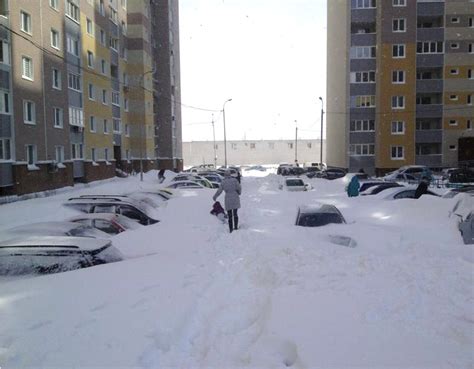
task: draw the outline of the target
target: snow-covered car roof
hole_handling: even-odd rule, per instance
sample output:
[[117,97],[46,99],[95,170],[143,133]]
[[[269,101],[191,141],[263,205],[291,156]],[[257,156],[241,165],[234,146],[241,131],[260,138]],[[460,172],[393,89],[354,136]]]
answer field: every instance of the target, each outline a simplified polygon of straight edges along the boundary
[[327,204],[318,203],[320,204],[300,205],[299,208],[299,212],[303,214],[316,213],[335,213],[340,214],[340,212],[335,205]]
[[59,222],[54,221],[50,222],[42,222],[27,224],[5,230],[2,236],[0,235],[1,240],[17,236],[24,236],[28,235],[35,236],[65,236],[70,237],[83,236],[103,238],[107,238],[109,237],[106,233],[91,227],[79,223],[64,221],[66,222]]
[[[188,184],[190,185],[190,186],[187,186],[189,188],[206,188],[206,187],[197,182],[188,180],[182,180],[184,181],[180,181],[172,182],[169,186],[168,184],[167,188],[174,188],[175,185],[177,190],[181,188],[177,185]],[[187,189],[186,188],[185,186],[184,186],[182,188]],[[192,185],[194,185],[195,186],[191,186]]]
[[16,237],[6,240],[0,241],[0,252],[5,251],[9,248],[27,248],[31,247],[38,248],[59,248],[76,249],[84,251],[89,251],[100,250],[111,245],[111,241],[107,239],[76,237],[42,236],[28,236],[24,237]]

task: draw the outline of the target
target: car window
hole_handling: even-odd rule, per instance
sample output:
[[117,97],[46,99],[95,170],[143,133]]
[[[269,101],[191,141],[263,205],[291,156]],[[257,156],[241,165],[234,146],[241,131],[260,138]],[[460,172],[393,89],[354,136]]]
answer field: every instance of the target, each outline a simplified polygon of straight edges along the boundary
[[415,191],[413,190],[406,190],[399,193],[394,196],[395,199],[410,198],[415,198]]
[[312,214],[301,214],[298,220],[298,225],[302,226],[311,227],[323,226],[329,224],[334,223],[338,224],[343,223],[343,221],[340,215],[333,213],[316,213]]
[[93,211],[95,213],[115,213],[115,205],[95,205]]
[[121,205],[120,207],[119,205],[119,214],[120,214],[132,219],[141,220],[142,218],[142,214],[138,211],[132,207],[130,206],[125,205]]
[[85,225],[72,229],[68,232],[70,236],[79,237],[97,237],[99,238],[104,236],[101,232],[90,226]]
[[119,231],[110,221],[103,219],[98,219],[94,220],[94,227],[100,230],[109,234],[115,234],[119,233]]
[[304,186],[304,182],[302,180],[298,180],[294,179],[296,180],[287,180],[286,182],[287,186]]
[[89,219],[79,219],[73,222],[78,223],[88,226],[92,226],[92,221]]

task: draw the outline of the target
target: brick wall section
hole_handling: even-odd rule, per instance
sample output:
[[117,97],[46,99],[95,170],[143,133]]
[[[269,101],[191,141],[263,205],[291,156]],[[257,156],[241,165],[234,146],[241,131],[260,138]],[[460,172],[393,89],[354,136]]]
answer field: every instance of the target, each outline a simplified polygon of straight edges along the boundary
[[72,163],[65,163],[66,168],[58,169],[56,172],[50,173],[48,164],[37,164],[38,170],[28,170],[27,165],[13,165],[14,194],[21,195],[36,192],[51,190],[67,186],[74,186],[73,177],[73,167]]
[[115,177],[115,163],[113,162],[108,165],[104,162],[100,162],[93,165],[93,162],[84,162],[84,182],[88,183],[89,182],[106,179],[110,178]]

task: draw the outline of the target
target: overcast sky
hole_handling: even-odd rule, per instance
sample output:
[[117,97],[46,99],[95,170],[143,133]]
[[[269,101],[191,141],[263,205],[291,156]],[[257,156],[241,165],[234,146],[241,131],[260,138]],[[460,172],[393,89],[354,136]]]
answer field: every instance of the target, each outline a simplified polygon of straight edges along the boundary
[[[180,30],[182,103],[198,107],[221,110],[224,102],[230,98],[234,100],[225,105],[227,140],[244,139],[281,139],[294,138],[296,119],[300,138],[319,138],[321,102],[317,99],[326,95],[326,0],[180,0]],[[183,141],[212,140],[212,113],[193,109],[182,106]],[[217,140],[223,140],[223,126],[222,113],[214,113]]]

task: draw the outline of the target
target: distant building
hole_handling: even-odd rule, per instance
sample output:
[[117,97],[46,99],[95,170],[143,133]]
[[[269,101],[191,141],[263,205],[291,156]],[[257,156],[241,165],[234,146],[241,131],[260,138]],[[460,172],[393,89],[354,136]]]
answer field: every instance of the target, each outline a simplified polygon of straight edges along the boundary
[[327,62],[328,67],[327,96],[327,115],[328,165],[347,167],[352,171],[364,167],[370,172],[383,173],[407,164],[420,164],[436,168],[457,166],[474,162],[474,1],[436,0],[332,0],[328,2]]
[[161,167],[169,169],[182,168],[179,54],[179,27],[178,0],[0,0],[0,196],[44,191],[72,185],[76,182],[86,182],[113,177],[117,167],[127,171],[138,170],[141,162],[145,171]]
[[[284,162],[289,163],[294,163],[296,154],[298,162],[301,166],[306,162],[320,162],[320,139],[314,139],[308,140],[304,139],[298,140],[296,153],[295,141],[291,140],[251,140],[227,141],[227,162],[229,165],[270,164],[275,164]],[[183,142],[183,158],[185,166],[191,166],[203,164],[214,164],[214,149],[213,141],[193,141],[191,142]],[[216,141],[215,148],[217,166],[224,165],[224,141]],[[323,152],[323,163],[325,160],[325,153]],[[326,145],[323,139],[323,150]]]

